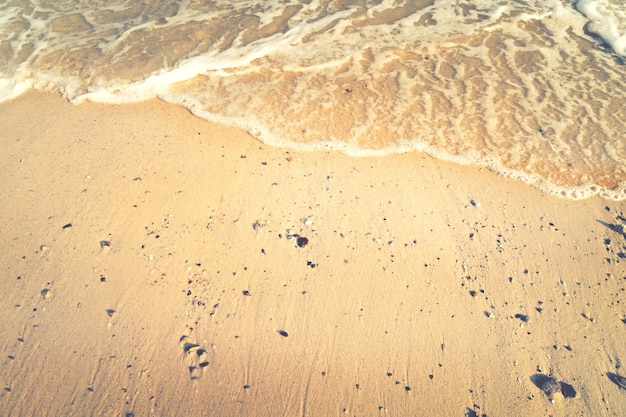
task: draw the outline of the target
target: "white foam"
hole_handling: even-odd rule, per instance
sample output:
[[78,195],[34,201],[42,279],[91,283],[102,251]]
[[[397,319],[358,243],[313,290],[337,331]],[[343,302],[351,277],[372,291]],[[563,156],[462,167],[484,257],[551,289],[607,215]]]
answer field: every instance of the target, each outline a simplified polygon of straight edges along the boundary
[[609,44],[615,53],[622,56],[626,56],[626,30],[624,26],[626,22],[621,22],[615,12],[609,9],[610,2],[604,0],[578,0],[575,7],[590,20],[589,31],[599,36],[608,44]]
[[[285,3],[277,0],[243,0],[228,7],[183,2],[175,16],[164,17],[148,9],[127,14],[119,6],[109,7],[125,19],[98,24],[99,1],[86,0],[75,10],[59,4],[41,14],[22,16],[17,8],[7,13],[0,4],[0,30],[14,18],[27,20],[31,25],[13,38],[13,57],[21,50],[34,51],[23,63],[10,62],[4,74],[0,74],[0,100],[12,98],[29,88],[58,91],[74,102],[129,103],[156,97],[185,107],[201,118],[244,129],[266,144],[303,150],[333,150],[357,157],[419,151],[456,164],[485,166],[502,176],[518,179],[550,194],[575,199],[596,195],[619,200],[626,199],[626,185],[622,182],[612,191],[592,183],[619,181],[626,170],[625,146],[614,138],[624,123],[607,116],[606,106],[619,106],[624,90],[620,69],[604,50],[580,51],[583,42],[572,42],[571,32],[581,38],[584,24],[607,40],[616,52],[623,51],[624,18],[609,0],[579,0],[576,5],[581,14],[563,0],[535,0],[531,2],[478,0],[470,2],[440,0],[398,20],[393,8],[404,7],[393,0],[382,0],[369,9],[353,4],[336,11],[337,3],[330,0],[314,0],[303,5],[280,32],[256,39],[255,30],[283,15]],[[50,32],[50,19],[70,13],[80,13],[93,26],[78,33]],[[240,21],[243,16],[251,22],[223,31],[225,22]],[[535,172],[561,183],[584,184],[576,187],[558,187]],[[587,143],[603,135],[609,143],[591,146]],[[611,102],[597,93],[600,89],[612,97]],[[82,50],[88,58],[81,62],[81,54],[69,55]],[[601,80],[594,78],[595,72],[607,74]]]
[[27,78],[23,80],[19,75],[21,71],[17,70],[17,74],[13,74],[12,76],[0,77],[0,102],[8,101],[22,94],[28,90],[33,88],[33,84],[32,80]]
[[346,142],[330,141],[321,141],[305,143],[297,143],[277,137],[271,133],[260,123],[251,118],[235,117],[228,117],[204,111],[199,103],[188,100],[180,100],[179,96],[166,96],[162,97],[165,101],[185,107],[194,115],[211,122],[235,127],[244,130],[257,139],[269,146],[290,149],[307,152],[324,151],[339,152],[352,157],[362,158],[373,157],[382,157],[394,154],[417,152],[426,154],[435,159],[465,166],[482,166],[500,176],[522,182],[552,196],[572,200],[581,200],[596,196],[609,200],[620,201],[626,200],[626,181],[621,182],[612,190],[593,183],[576,186],[563,187],[555,185],[539,175],[508,168],[491,156],[484,156],[475,151],[471,151],[463,154],[455,155],[421,142],[410,140],[400,140],[381,149],[366,149]]

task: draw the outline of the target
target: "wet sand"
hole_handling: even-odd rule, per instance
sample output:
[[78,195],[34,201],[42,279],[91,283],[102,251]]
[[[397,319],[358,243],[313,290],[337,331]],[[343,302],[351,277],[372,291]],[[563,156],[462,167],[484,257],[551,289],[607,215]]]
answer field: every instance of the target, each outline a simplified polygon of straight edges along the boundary
[[[615,375],[626,375],[621,361],[626,353],[626,203],[596,199],[564,201],[483,169],[444,163],[417,153],[357,159],[331,152],[305,152],[267,147],[238,129],[208,123],[158,100],[126,105],[69,104],[55,95],[31,92],[0,105],[0,232],[2,273],[0,283],[0,407],[3,415],[242,416],[440,416],[573,415],[620,416],[626,408],[626,390],[615,384]],[[540,388],[551,377],[563,389],[549,397]]]

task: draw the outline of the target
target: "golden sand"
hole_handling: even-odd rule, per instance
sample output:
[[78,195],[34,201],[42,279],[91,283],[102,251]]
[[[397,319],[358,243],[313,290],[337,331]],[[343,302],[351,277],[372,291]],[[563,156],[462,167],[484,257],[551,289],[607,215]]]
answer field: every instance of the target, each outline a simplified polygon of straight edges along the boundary
[[[626,408],[626,391],[613,382],[626,374],[621,362],[626,352],[626,203],[591,199],[580,201],[560,200],[482,169],[443,163],[417,153],[374,158],[353,158],[330,152],[304,152],[266,147],[238,129],[207,123],[178,108],[156,100],[129,105],[70,104],[56,96],[32,92],[0,105],[0,233],[2,274],[0,284],[0,414],[27,416],[91,415],[112,416],[547,416],[620,416]],[[541,388],[553,385],[551,377],[564,389],[547,396]]]

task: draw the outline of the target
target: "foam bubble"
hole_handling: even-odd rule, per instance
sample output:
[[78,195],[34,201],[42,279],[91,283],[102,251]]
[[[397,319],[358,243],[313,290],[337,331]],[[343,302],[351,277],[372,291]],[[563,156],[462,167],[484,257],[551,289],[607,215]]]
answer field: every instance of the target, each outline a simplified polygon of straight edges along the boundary
[[[602,38],[613,50],[617,55],[626,56],[626,13],[621,12],[621,20],[618,15],[619,9],[616,10],[611,7],[611,3],[605,0],[578,0],[576,3],[576,8],[591,20],[588,29],[591,33],[595,34]],[[623,7],[623,4],[612,7]]]

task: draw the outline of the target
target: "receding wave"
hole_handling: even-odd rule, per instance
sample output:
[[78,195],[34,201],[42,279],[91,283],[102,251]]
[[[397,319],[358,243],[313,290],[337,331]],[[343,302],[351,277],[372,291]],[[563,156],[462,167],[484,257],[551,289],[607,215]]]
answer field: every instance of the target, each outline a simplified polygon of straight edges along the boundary
[[521,180],[553,195],[574,199],[597,195],[614,200],[626,200],[626,73],[623,28],[626,19],[619,10],[593,1],[566,2],[539,0],[526,4],[510,1],[345,1],[319,0],[284,3],[271,1],[181,2],[87,2],[69,9],[41,0],[18,6],[0,5],[0,43],[0,97],[9,98],[29,88],[58,90],[72,101],[127,102],[156,97],[185,107],[201,118],[242,127],[266,144],[304,149],[331,149],[357,156],[417,151],[457,163],[482,165],[501,175]]

